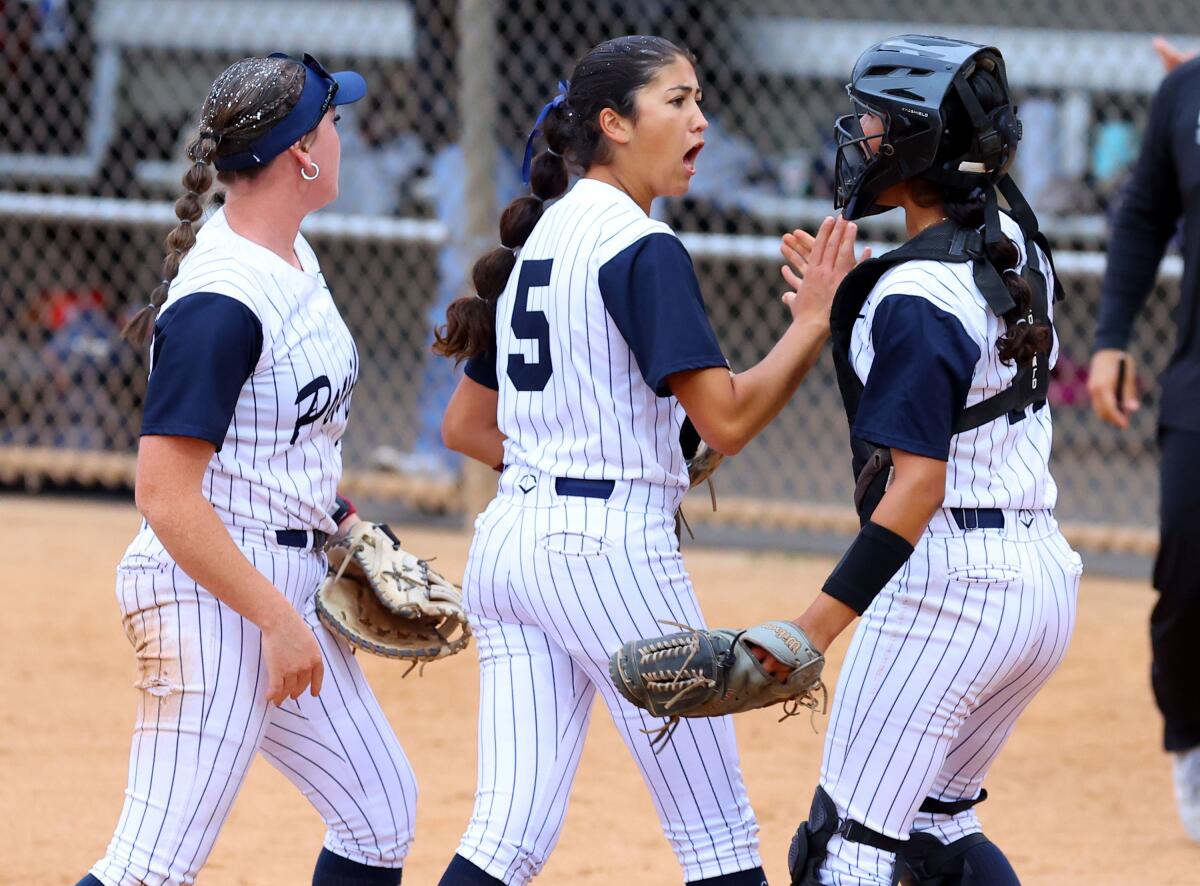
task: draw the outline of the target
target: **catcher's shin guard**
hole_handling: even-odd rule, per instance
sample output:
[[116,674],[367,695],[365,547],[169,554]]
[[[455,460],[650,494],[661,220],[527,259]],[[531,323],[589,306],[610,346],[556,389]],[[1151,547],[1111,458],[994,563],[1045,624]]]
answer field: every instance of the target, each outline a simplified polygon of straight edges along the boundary
[[822,787],[818,786],[815,792],[808,820],[802,822],[792,840],[788,858],[788,865],[791,878],[791,886],[817,886],[816,872],[827,853],[827,846],[830,839],[837,831],[838,816],[835,804]]
[[971,834],[945,845],[931,834],[917,832],[912,834],[903,849],[897,853],[896,870],[900,886],[1019,886],[1019,880],[1008,861],[999,848],[982,833]]

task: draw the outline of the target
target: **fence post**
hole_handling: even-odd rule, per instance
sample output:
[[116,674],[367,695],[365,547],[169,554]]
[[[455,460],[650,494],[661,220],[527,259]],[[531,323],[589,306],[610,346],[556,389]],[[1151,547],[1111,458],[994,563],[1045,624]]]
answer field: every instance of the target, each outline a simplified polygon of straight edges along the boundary
[[[464,252],[474,258],[498,242],[495,169],[497,160],[497,146],[495,137],[497,112],[495,88],[497,79],[495,13],[493,0],[459,0],[458,9],[459,34],[457,64],[459,87],[458,113],[460,137],[466,169],[466,192],[469,196],[466,217],[466,231],[450,232],[450,236],[463,236],[470,247]],[[463,499],[465,523],[468,529],[495,493],[497,475],[488,467],[467,459],[463,463]]]

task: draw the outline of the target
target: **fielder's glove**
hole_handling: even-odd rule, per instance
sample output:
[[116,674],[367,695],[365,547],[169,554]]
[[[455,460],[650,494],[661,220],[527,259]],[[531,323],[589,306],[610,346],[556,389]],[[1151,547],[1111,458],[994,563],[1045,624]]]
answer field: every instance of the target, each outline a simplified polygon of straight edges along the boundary
[[[691,629],[653,639],[632,641],[623,645],[610,659],[610,677],[623,697],[635,705],[669,721],[660,729],[647,731],[664,745],[679,718],[720,716],[784,703],[784,720],[805,708],[815,711],[824,706],[824,686],[820,679],[824,662],[803,631],[790,621],[770,621],[745,630],[724,629],[702,630]],[[751,650],[761,648],[791,670],[785,683],[766,671]]]
[[[713,511],[717,510],[716,492],[711,477],[726,456],[708,446],[702,439],[690,419],[685,417],[680,433],[680,442],[688,472],[690,489],[707,482]],[[686,528],[690,537],[695,538],[681,507],[677,509],[675,530],[677,538],[682,542],[682,529]]]
[[364,522],[359,522],[329,554],[330,566],[327,578],[315,597],[317,613],[327,628],[347,639],[354,646],[378,655],[409,661],[415,666],[454,654],[467,646],[471,634],[459,591],[422,560],[402,549],[398,539],[387,525]]
[[716,510],[715,492],[710,478],[724,459],[724,455],[708,446],[700,437],[690,419],[685,418],[680,433],[680,443],[688,470],[689,480],[689,488],[694,488],[704,482],[708,481],[714,509]]

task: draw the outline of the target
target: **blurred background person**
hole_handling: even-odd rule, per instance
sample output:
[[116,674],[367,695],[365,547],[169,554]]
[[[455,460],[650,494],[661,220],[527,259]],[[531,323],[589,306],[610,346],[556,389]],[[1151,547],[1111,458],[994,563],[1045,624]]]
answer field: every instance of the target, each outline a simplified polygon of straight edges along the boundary
[[1136,363],[1128,348],[1134,322],[1145,305],[1166,247],[1181,225],[1184,272],[1180,302],[1175,313],[1176,345],[1162,377],[1158,435],[1161,452],[1160,542],[1152,579],[1159,596],[1151,616],[1152,683],[1156,701],[1164,719],[1164,748],[1172,754],[1176,796],[1181,818],[1190,837],[1200,843],[1200,711],[1196,691],[1200,676],[1200,474],[1200,315],[1200,59],[1188,58],[1161,41],[1155,46],[1169,73],[1154,97],[1138,158],[1112,226],[1089,380],[1093,409],[1101,419],[1123,430],[1129,427],[1130,416],[1140,408]]

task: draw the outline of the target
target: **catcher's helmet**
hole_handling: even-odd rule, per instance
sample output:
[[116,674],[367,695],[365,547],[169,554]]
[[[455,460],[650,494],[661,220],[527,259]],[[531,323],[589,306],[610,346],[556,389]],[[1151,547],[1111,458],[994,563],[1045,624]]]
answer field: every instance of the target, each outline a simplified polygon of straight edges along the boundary
[[[835,204],[850,221],[888,210],[876,200],[888,187],[916,177],[967,189],[995,185],[1006,173],[1022,130],[1010,98],[1003,59],[998,49],[941,36],[901,35],[876,44],[860,55],[847,88],[855,113],[839,118],[834,126],[838,144]],[[970,80],[979,70],[989,73],[991,83],[986,110]],[[863,133],[860,116],[869,113],[883,122],[883,135]]]

